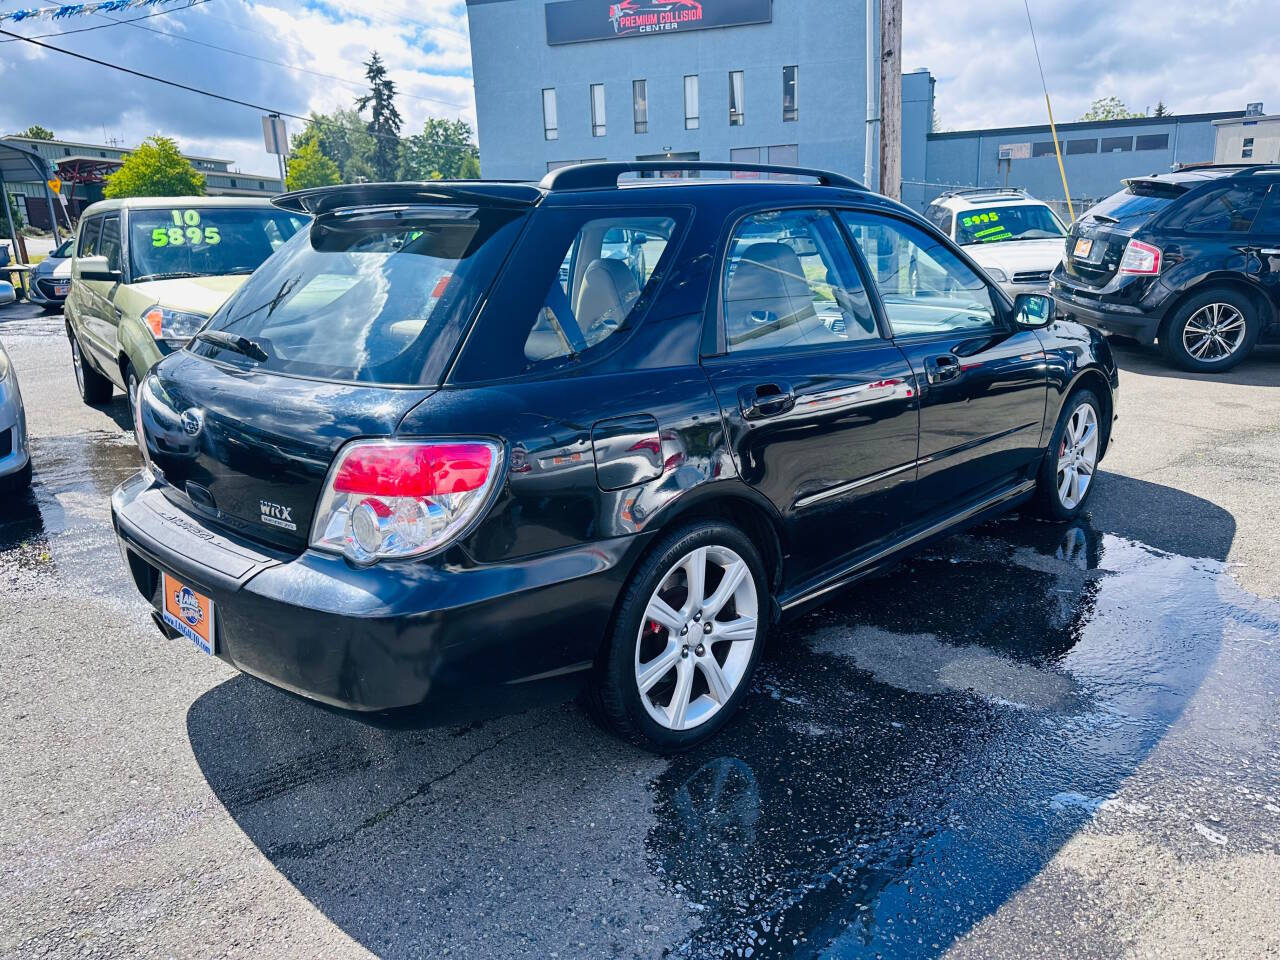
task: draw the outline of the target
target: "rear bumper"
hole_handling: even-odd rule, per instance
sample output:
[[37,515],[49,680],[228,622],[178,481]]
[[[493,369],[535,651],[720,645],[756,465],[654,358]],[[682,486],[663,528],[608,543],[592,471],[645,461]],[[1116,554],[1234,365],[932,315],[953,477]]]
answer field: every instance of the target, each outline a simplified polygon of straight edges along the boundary
[[[1072,282],[1060,266],[1051,279],[1050,289],[1060,312],[1070,315],[1106,333],[1130,337],[1149,345],[1155,342],[1164,313],[1168,293],[1159,282],[1143,290],[1124,290],[1125,279],[1116,279],[1106,287],[1094,289]],[[1122,302],[1126,299],[1137,299],[1134,303]]]
[[301,695],[350,710],[377,711],[417,705],[442,722],[504,712],[573,695],[580,688],[604,638],[616,596],[644,537],[622,538],[506,564],[476,566],[448,553],[433,561],[353,567],[342,558],[310,550],[297,557],[272,553],[230,536],[172,505],[146,475],[138,474],[117,488],[112,497],[113,524],[134,584],[157,611],[161,604],[159,571],[166,570],[213,600],[216,655],[236,668]]

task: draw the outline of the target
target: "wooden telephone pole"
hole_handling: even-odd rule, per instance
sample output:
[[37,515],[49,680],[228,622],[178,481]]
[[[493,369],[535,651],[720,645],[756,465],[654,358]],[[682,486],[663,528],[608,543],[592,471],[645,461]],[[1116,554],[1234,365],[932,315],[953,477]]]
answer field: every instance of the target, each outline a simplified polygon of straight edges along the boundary
[[880,39],[880,151],[879,188],[881,193],[894,199],[900,199],[902,170],[901,158],[902,72],[901,46],[902,42],[902,0],[880,0],[881,10]]

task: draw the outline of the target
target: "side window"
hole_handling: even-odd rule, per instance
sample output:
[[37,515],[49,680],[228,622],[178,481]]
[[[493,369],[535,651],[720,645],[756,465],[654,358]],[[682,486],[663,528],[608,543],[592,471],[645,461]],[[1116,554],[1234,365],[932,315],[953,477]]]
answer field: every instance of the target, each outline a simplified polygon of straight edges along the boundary
[[878,338],[871,305],[842,234],[831,213],[821,210],[784,210],[750,215],[739,224],[730,242],[723,278],[723,310],[726,346],[729,352],[769,351]]
[[1193,233],[1248,233],[1259,210],[1266,192],[1266,185],[1255,181],[1217,187],[1195,199],[1188,201],[1184,207],[1171,214],[1166,225],[1171,228]]
[[658,217],[615,217],[590,220],[583,224],[563,254],[560,265],[524,343],[526,369],[578,357],[626,326],[640,297],[666,253],[677,226],[673,219]]
[[114,216],[105,219],[98,248],[98,255],[106,257],[108,262],[108,269],[116,271],[122,270],[122,254],[119,218]]
[[98,238],[101,230],[102,218],[92,218],[82,225],[77,253],[78,257],[90,257],[96,255],[98,244]]
[[937,205],[931,205],[925,212],[924,217],[950,238],[952,235],[953,213],[945,207]]
[[980,332],[1000,329],[996,305],[988,284],[947,247],[922,230],[906,222],[875,214],[849,211],[841,215],[869,265],[894,336],[921,335],[969,331]]

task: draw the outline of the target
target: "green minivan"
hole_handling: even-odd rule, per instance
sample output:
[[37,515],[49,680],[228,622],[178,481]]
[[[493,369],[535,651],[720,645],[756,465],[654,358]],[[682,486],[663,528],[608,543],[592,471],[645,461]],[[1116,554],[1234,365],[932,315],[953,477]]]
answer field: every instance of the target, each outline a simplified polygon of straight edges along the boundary
[[226,197],[149,197],[102,201],[87,207],[80,219],[72,260],[70,289],[64,309],[77,385],[86,404],[108,402],[117,386],[127,394],[132,412],[138,382],[159,358],[182,347],[262,262],[295,234],[307,218],[274,207],[265,199]]

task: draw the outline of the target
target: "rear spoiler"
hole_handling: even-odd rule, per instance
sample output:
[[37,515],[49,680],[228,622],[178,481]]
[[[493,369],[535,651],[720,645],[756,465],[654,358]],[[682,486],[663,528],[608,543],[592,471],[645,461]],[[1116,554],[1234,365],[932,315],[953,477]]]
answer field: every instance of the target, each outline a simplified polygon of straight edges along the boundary
[[418,182],[346,184],[312,188],[286,193],[272,199],[273,205],[288,211],[317,216],[343,208],[408,204],[463,203],[484,206],[519,207],[534,206],[545,194],[534,185],[522,182],[488,181],[426,181]]

